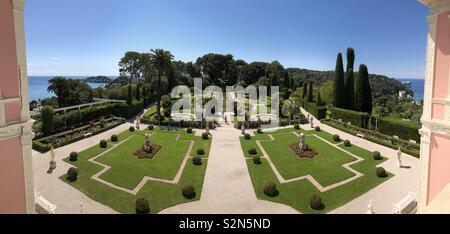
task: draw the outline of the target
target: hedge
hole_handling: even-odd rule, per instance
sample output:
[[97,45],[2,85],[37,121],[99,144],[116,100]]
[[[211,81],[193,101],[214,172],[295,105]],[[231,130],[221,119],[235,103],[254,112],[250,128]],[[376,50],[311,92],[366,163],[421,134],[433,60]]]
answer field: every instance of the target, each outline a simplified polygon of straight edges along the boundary
[[326,118],[327,107],[321,106],[323,107],[319,107],[314,103],[308,102],[304,101],[306,102],[303,102],[303,108],[308,112],[318,119],[318,120],[322,120],[322,119]]
[[331,112],[331,116],[332,118],[337,120],[342,119],[342,121],[346,123],[350,122],[353,125],[358,126],[363,128],[367,128],[368,126],[369,115],[366,113],[349,110],[344,109],[330,106],[331,107],[328,107]]
[[378,131],[379,131],[384,134],[387,135],[391,136],[396,135],[400,138],[406,140],[415,140],[416,142],[420,142],[420,138],[419,129],[422,127],[418,124],[412,123],[408,121],[403,121],[403,120],[386,117],[384,118],[380,118],[378,122]]
[[144,109],[144,101],[142,100],[140,101],[134,100],[132,104],[131,105],[125,104],[127,103],[119,104],[112,112],[114,116],[121,117],[127,119],[129,119],[136,116],[138,114]]

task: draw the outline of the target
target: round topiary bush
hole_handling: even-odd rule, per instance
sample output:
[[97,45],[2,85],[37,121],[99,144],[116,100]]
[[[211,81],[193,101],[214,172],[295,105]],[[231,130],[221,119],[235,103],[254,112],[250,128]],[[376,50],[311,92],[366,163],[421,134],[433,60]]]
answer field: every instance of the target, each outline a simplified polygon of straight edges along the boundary
[[248,153],[251,155],[256,155],[257,154],[257,150],[254,148],[250,148],[252,149],[249,149]]
[[112,135],[111,138],[112,143],[113,142],[117,142],[118,140],[118,136],[116,135]]
[[130,126],[129,129],[130,132],[134,132],[135,131],[135,127],[134,126]]
[[100,143],[100,147],[103,148],[107,148],[107,141],[105,140],[101,140]]
[[323,205],[321,197],[317,194],[313,194],[310,198],[309,203],[311,209],[318,210],[322,210],[324,207],[324,205]]
[[259,156],[254,156],[253,159],[254,164],[259,165],[261,164],[261,160]]
[[382,167],[378,167],[376,170],[376,175],[380,178],[384,178],[388,176],[388,174],[387,174],[385,169]]
[[190,199],[194,198],[196,194],[195,191],[195,187],[191,184],[186,184],[182,189],[182,194],[185,198]]
[[209,138],[209,134],[205,132],[203,134],[202,132],[202,137],[204,140],[208,140]]
[[294,127],[294,129],[298,129],[296,130],[300,129],[300,128],[299,124],[295,124]]
[[202,165],[202,159],[201,157],[197,155],[198,156],[194,156],[192,159],[193,164],[198,166],[201,165]]
[[321,130],[322,129],[318,126],[316,126],[315,129],[316,132],[320,132]]
[[193,130],[192,128],[187,128],[187,130],[186,130],[188,134],[192,134]]
[[251,135],[248,133],[245,134],[245,139],[250,140],[251,139]]
[[349,140],[345,140],[344,142],[344,146],[349,147],[351,146],[351,142]]
[[257,133],[262,134],[263,132],[262,128],[258,128],[257,131]]
[[151,131],[154,130],[154,125],[149,125],[148,129]]
[[204,155],[205,153],[204,149],[200,148],[197,150],[197,154],[200,155]]
[[270,197],[274,197],[278,195],[278,192],[276,188],[276,184],[273,182],[266,182],[264,185],[263,190],[264,194],[265,194]]
[[76,152],[71,152],[69,156],[69,160],[72,162],[74,162],[78,160],[78,153]]
[[148,200],[145,198],[137,198],[136,201],[136,206],[135,208],[136,214],[148,214],[150,213],[150,209]]
[[78,172],[76,168],[73,167],[69,168],[69,169],[67,173],[67,180],[71,182],[75,182],[76,181],[78,176]]
[[333,136],[333,140],[336,141],[340,141],[341,140],[339,135],[338,134],[334,134]]
[[373,153],[373,159],[376,160],[382,160],[382,157],[380,153],[381,152],[375,151]]

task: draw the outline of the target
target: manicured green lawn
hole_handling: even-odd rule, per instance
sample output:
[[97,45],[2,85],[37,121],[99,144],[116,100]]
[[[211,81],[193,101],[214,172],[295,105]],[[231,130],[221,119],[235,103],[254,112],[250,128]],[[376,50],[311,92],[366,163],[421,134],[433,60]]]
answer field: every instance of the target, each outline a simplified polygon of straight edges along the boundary
[[[262,163],[259,165],[254,164],[252,160],[247,159],[247,164],[255,191],[259,199],[272,201],[289,205],[303,213],[316,214],[329,212],[349,202],[367,192],[380,184],[393,177],[389,172],[388,178],[378,178],[375,172],[376,166],[385,160],[377,161],[372,158],[372,153],[356,146],[346,147],[342,144],[337,146],[351,153],[363,158],[365,160],[350,166],[365,175],[353,181],[322,193],[312,184],[306,180],[301,180],[284,184],[280,184],[271,168],[266,160],[262,159]],[[298,137],[293,134],[288,134],[285,130],[281,133],[277,132],[272,134],[276,140],[271,142],[262,142],[264,149],[267,151],[280,173],[290,173],[307,174],[304,170],[309,170],[320,183],[344,178],[345,176],[341,170],[346,170],[338,163],[355,160],[352,156],[347,156],[342,152],[325,143],[310,135],[306,139],[307,143],[320,151],[321,155],[318,156],[316,162],[312,161],[308,162],[295,159],[293,154],[287,154],[289,142],[294,143],[298,142]],[[314,210],[309,207],[309,197],[314,194],[319,194],[325,206],[323,210],[318,211]],[[269,197],[263,193],[263,186],[268,180],[276,183],[279,195],[275,197]],[[324,158],[324,161],[318,162],[323,153],[323,148],[331,155],[338,155],[339,160]],[[245,140],[241,138],[242,147],[245,153],[255,140]],[[332,135],[322,131],[321,136],[327,138]],[[317,134],[311,132],[308,134]],[[332,177],[328,179],[325,177]]]
[[[163,133],[159,131],[152,137],[152,141],[165,144],[162,150],[166,148],[167,152],[157,156],[154,160],[138,160],[134,157],[127,155],[136,145],[140,145],[145,139],[144,134],[149,132],[148,130],[132,132],[127,131],[119,134],[119,142],[112,144],[108,144],[108,149],[103,149],[98,146],[94,146],[82,152],[79,152],[79,157],[77,162],[70,162],[67,157],[64,161],[73,165],[78,168],[78,180],[71,183],[66,180],[66,175],[63,175],[60,179],[73,186],[85,194],[92,199],[110,207],[115,210],[122,213],[135,213],[135,200],[139,197],[144,197],[149,200],[151,213],[156,213],[164,209],[175,205],[200,199],[203,183],[204,176],[207,164],[207,160],[202,160],[203,164],[200,166],[193,165],[192,160],[188,160],[180,180],[178,184],[172,184],[153,181],[147,182],[141,190],[135,195],[116,189],[90,178],[104,168],[88,161],[88,160],[104,152],[117,144],[124,142],[116,148],[105,154],[99,161],[103,163],[110,163],[112,167],[106,176],[100,177],[114,184],[130,189],[134,188],[132,185],[137,181],[141,180],[143,175],[147,175],[159,178],[169,177],[167,179],[173,179],[175,173],[180,165],[190,143],[187,141],[175,141],[176,134]],[[191,134],[186,134],[185,131],[179,131],[180,138],[192,139],[197,144],[207,147],[205,151],[209,152],[210,140],[204,140]],[[184,185],[189,183],[193,184],[197,193],[195,198],[190,200],[183,197],[181,191]]]

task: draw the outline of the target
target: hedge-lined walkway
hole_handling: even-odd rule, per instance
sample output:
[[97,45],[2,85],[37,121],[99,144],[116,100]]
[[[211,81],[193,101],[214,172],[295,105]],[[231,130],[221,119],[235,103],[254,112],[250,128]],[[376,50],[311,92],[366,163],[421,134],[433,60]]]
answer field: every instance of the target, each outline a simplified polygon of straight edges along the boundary
[[[314,118],[314,126],[318,126],[322,129],[333,134],[339,134],[342,139],[347,139],[360,147],[370,151],[379,151],[384,156],[388,158],[388,160],[379,165],[395,175],[393,178],[387,181],[354,200],[339,208],[329,213],[339,213],[337,214],[354,213],[366,213],[368,210],[367,206],[372,198],[374,201],[374,209],[376,213],[392,213],[392,205],[402,199],[410,191],[418,196],[418,192],[419,159],[403,153],[402,160],[404,168],[398,168],[397,151],[392,149],[363,139],[341,131],[324,124],[320,123],[320,121]],[[311,129],[309,124],[301,126],[305,129]],[[308,115],[309,113],[302,109],[301,110],[303,114]]]

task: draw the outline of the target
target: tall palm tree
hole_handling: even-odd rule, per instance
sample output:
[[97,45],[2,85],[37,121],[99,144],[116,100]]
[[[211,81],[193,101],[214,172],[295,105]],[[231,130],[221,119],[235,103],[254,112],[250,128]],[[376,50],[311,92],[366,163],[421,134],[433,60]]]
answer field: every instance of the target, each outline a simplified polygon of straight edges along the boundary
[[63,107],[65,102],[66,95],[64,95],[68,92],[67,87],[67,81],[64,77],[58,76],[53,78],[48,81],[49,85],[47,91],[50,92],[54,92],[57,97],[59,107]]
[[151,65],[155,68],[157,77],[156,87],[157,93],[157,106],[158,126],[160,123],[161,115],[160,111],[161,105],[161,95],[162,97],[161,89],[162,91],[161,84],[161,80],[164,75],[167,76],[170,71],[170,69],[172,65],[172,61],[174,57],[170,52],[162,49],[152,49],[150,55],[150,61]]

